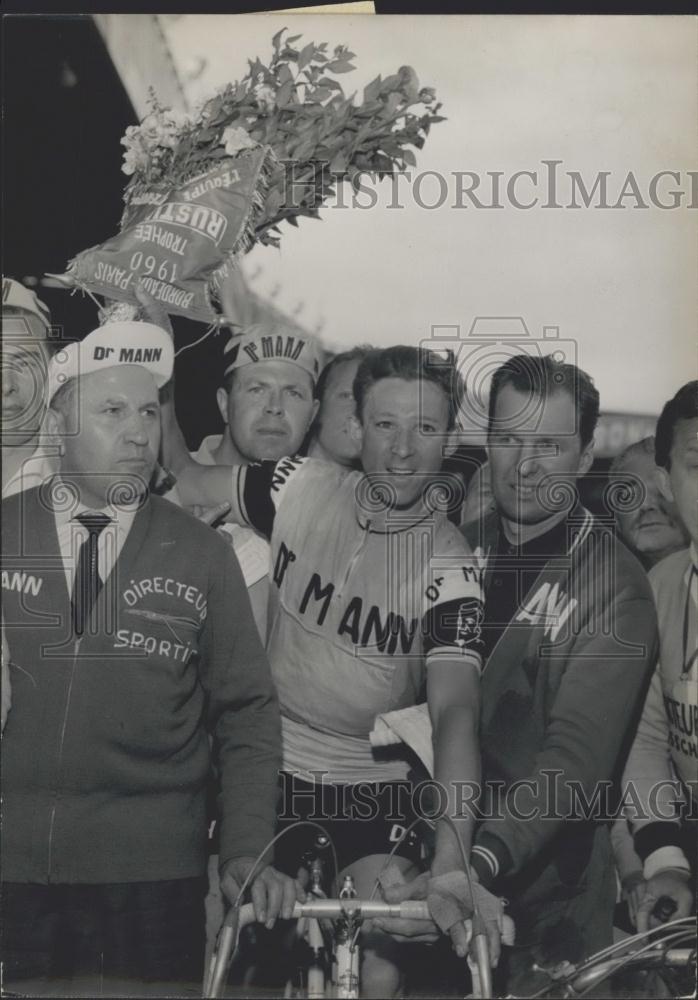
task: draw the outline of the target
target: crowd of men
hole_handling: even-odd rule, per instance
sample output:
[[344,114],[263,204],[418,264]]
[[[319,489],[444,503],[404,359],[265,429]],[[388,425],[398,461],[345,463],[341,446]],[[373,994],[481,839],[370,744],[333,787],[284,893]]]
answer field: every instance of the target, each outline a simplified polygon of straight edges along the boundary
[[[360,897],[380,889],[387,900],[447,898],[458,910],[434,907],[432,921],[376,920],[362,932],[362,996],[390,997],[404,989],[405,953],[449,935],[457,955],[466,955],[472,902],[461,873],[467,857],[486,924],[499,990],[525,996],[547,984],[545,968],[580,960],[611,943],[620,895],[639,931],[694,908],[698,601],[698,381],[687,382],[664,407],[653,439],[638,442],[615,460],[609,479],[620,497],[610,517],[593,516],[581,503],[577,483],[591,468],[600,400],[591,376],[550,356],[514,356],[495,369],[490,387],[486,461],[464,485],[441,467],[455,445],[465,386],[455,360],[416,346],[357,347],[324,363],[321,345],[276,321],[236,330],[223,351],[216,397],[224,427],[190,455],[175,413],[174,340],[168,318],[139,290],[144,320],[104,323],[79,342],[52,337],[48,310],[32,292],[9,277],[3,281],[3,569],[2,956],[5,985],[84,995],[183,995],[199,982],[225,907],[250,892],[257,917],[270,931],[305,895],[306,818],[323,824],[337,852],[336,886],[350,873]],[[431,776],[403,744],[377,749],[369,739],[377,717],[425,703],[432,736]],[[516,926],[516,947],[501,947],[503,903]],[[430,805],[434,834],[417,820]],[[391,855],[391,881],[380,883]]]

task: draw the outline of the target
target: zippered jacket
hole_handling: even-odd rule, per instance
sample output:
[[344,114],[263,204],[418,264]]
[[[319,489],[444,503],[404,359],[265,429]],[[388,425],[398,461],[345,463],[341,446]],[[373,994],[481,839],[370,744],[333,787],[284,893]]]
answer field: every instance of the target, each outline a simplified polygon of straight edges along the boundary
[[[521,884],[551,884],[576,885],[590,858],[599,814],[614,808],[612,781],[618,781],[657,653],[657,623],[651,589],[642,566],[608,527],[579,505],[566,517],[566,541],[538,572],[526,574],[525,561],[518,569],[523,586],[516,613],[489,655],[483,671],[481,738],[484,781],[488,790],[490,816],[477,831],[475,851],[488,863],[490,877],[518,875]],[[485,619],[489,578],[501,528],[497,513],[486,519],[481,535],[477,523],[464,531],[475,551],[485,559]]]
[[230,548],[210,529],[160,497],[150,497],[137,513],[113,570],[103,586],[86,631],[78,642],[72,633],[70,601],[48,492],[43,487],[12,496],[2,503],[3,613],[10,653],[13,703],[2,741],[3,842],[2,875],[6,881],[44,883],[103,883],[166,880],[202,875],[206,868],[205,782],[210,769],[209,732],[220,771],[222,791],[221,864],[234,857],[257,854],[273,835],[280,738],[278,707],[268,665],[257,634],[240,568]]

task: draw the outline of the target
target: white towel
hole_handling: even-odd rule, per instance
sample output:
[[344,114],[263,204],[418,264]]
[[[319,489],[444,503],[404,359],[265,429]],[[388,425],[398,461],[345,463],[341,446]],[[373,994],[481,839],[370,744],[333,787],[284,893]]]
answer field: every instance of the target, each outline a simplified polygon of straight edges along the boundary
[[433,777],[434,760],[431,723],[427,703],[422,703],[411,707],[382,714],[376,717],[373,730],[369,736],[372,747],[390,746],[403,742],[414,751]]

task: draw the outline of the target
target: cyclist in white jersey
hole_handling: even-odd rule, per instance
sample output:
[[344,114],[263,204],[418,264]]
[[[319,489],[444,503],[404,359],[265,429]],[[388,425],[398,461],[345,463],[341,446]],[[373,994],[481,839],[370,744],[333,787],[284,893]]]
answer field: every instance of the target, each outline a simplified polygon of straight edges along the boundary
[[[173,445],[171,426],[165,426],[167,465],[175,471],[184,502],[212,504],[231,501],[234,519],[263,531],[271,538],[273,574],[268,652],[280,698],[284,727],[284,769],[317,783],[356,787],[358,782],[379,786],[407,778],[408,765],[400,760],[383,761],[372,752],[368,737],[377,714],[416,703],[424,682],[434,733],[436,779],[443,788],[441,805],[453,818],[469,853],[473,817],[462,801],[464,781],[479,782],[478,725],[482,607],[480,573],[464,540],[440,508],[452,484],[439,475],[445,441],[455,422],[460,384],[453,364],[417,348],[396,347],[370,353],[360,366],[353,388],[358,408],[353,430],[360,447],[364,474],[309,459],[295,458],[241,468],[192,469],[185,451]],[[366,995],[390,996],[398,989],[397,944],[375,931],[364,938],[362,980]],[[432,874],[446,873],[463,867],[458,843],[447,821],[437,821]],[[383,844],[349,866],[360,895],[369,893],[388,852]],[[460,925],[452,933],[458,952],[466,951]],[[410,860],[403,857],[399,862],[409,879]]]

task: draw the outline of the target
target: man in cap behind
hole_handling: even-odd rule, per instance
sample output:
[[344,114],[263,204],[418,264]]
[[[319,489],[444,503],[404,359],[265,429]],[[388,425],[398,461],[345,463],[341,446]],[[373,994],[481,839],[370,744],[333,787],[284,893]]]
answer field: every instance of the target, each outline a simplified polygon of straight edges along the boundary
[[217,392],[217,403],[226,427],[226,434],[206,438],[195,458],[204,464],[243,465],[253,462],[278,459],[297,452],[317,409],[314,392],[321,365],[320,352],[316,341],[310,337],[301,337],[278,324],[257,324],[248,328],[242,336],[231,338],[224,351],[224,382]]
[[[3,950],[5,983],[69,980],[71,994],[142,995],[146,992],[176,994],[201,977],[203,956],[206,853],[205,791],[211,731],[222,778],[221,860],[224,890],[233,899],[274,831],[280,719],[269,670],[253,621],[238,564],[228,547],[210,530],[147,489],[161,439],[158,391],[171,377],[174,353],[169,335],[149,323],[113,323],[58,352],[49,369],[49,430],[60,441],[60,467],[54,479],[3,501],[3,612],[13,680],[13,705],[3,736]],[[272,922],[281,908],[287,916],[295,898],[295,884],[266,867],[251,889],[259,918]]]
[[[182,462],[196,481],[203,466],[245,465],[265,460],[276,460],[298,451],[318,408],[315,398],[315,385],[321,367],[321,353],[315,338],[299,336],[297,330],[268,321],[248,324],[244,334],[231,337],[223,352],[223,384],[217,389],[217,402],[225,427],[223,434],[206,436],[197,451],[189,455],[175,415],[170,385],[169,400],[163,407],[163,422]],[[227,537],[240,563],[255,621],[262,640],[266,638],[269,589],[270,545],[260,533],[248,526],[228,522],[218,530]],[[224,915],[219,880],[217,810],[212,810],[210,828],[209,894],[206,899],[207,923],[207,955],[211,952]],[[140,289],[138,296],[146,314],[153,322],[172,333],[169,318],[152,298]],[[203,510],[218,514],[230,509],[227,503]],[[177,486],[166,496],[174,502],[182,503]],[[201,504],[188,508],[197,514],[202,514]],[[246,322],[248,315],[239,317]]]
[[48,336],[50,329],[50,316],[47,308],[34,293],[14,279],[3,277],[2,330],[2,366],[3,388],[2,419],[2,498],[30,486],[37,485],[55,470],[55,454],[40,439],[41,429],[46,410],[45,391],[48,365],[53,346]]
[[[226,427],[223,434],[206,436],[197,451],[189,456],[171,404],[163,407],[163,419],[169,444],[178,453],[179,463],[188,466],[190,475],[196,478],[197,465],[239,466],[262,461],[275,461],[298,452],[320,404],[315,399],[315,388],[321,366],[321,353],[318,342],[310,336],[300,337],[297,330],[270,321],[249,326],[244,334],[231,337],[224,350],[223,363],[223,384],[217,391],[217,404]],[[243,570],[256,620],[263,635],[266,630],[266,614],[268,595],[269,545],[262,535],[244,526],[229,523],[224,529],[229,535]],[[169,320],[144,296],[142,300],[154,322],[168,329]]]

